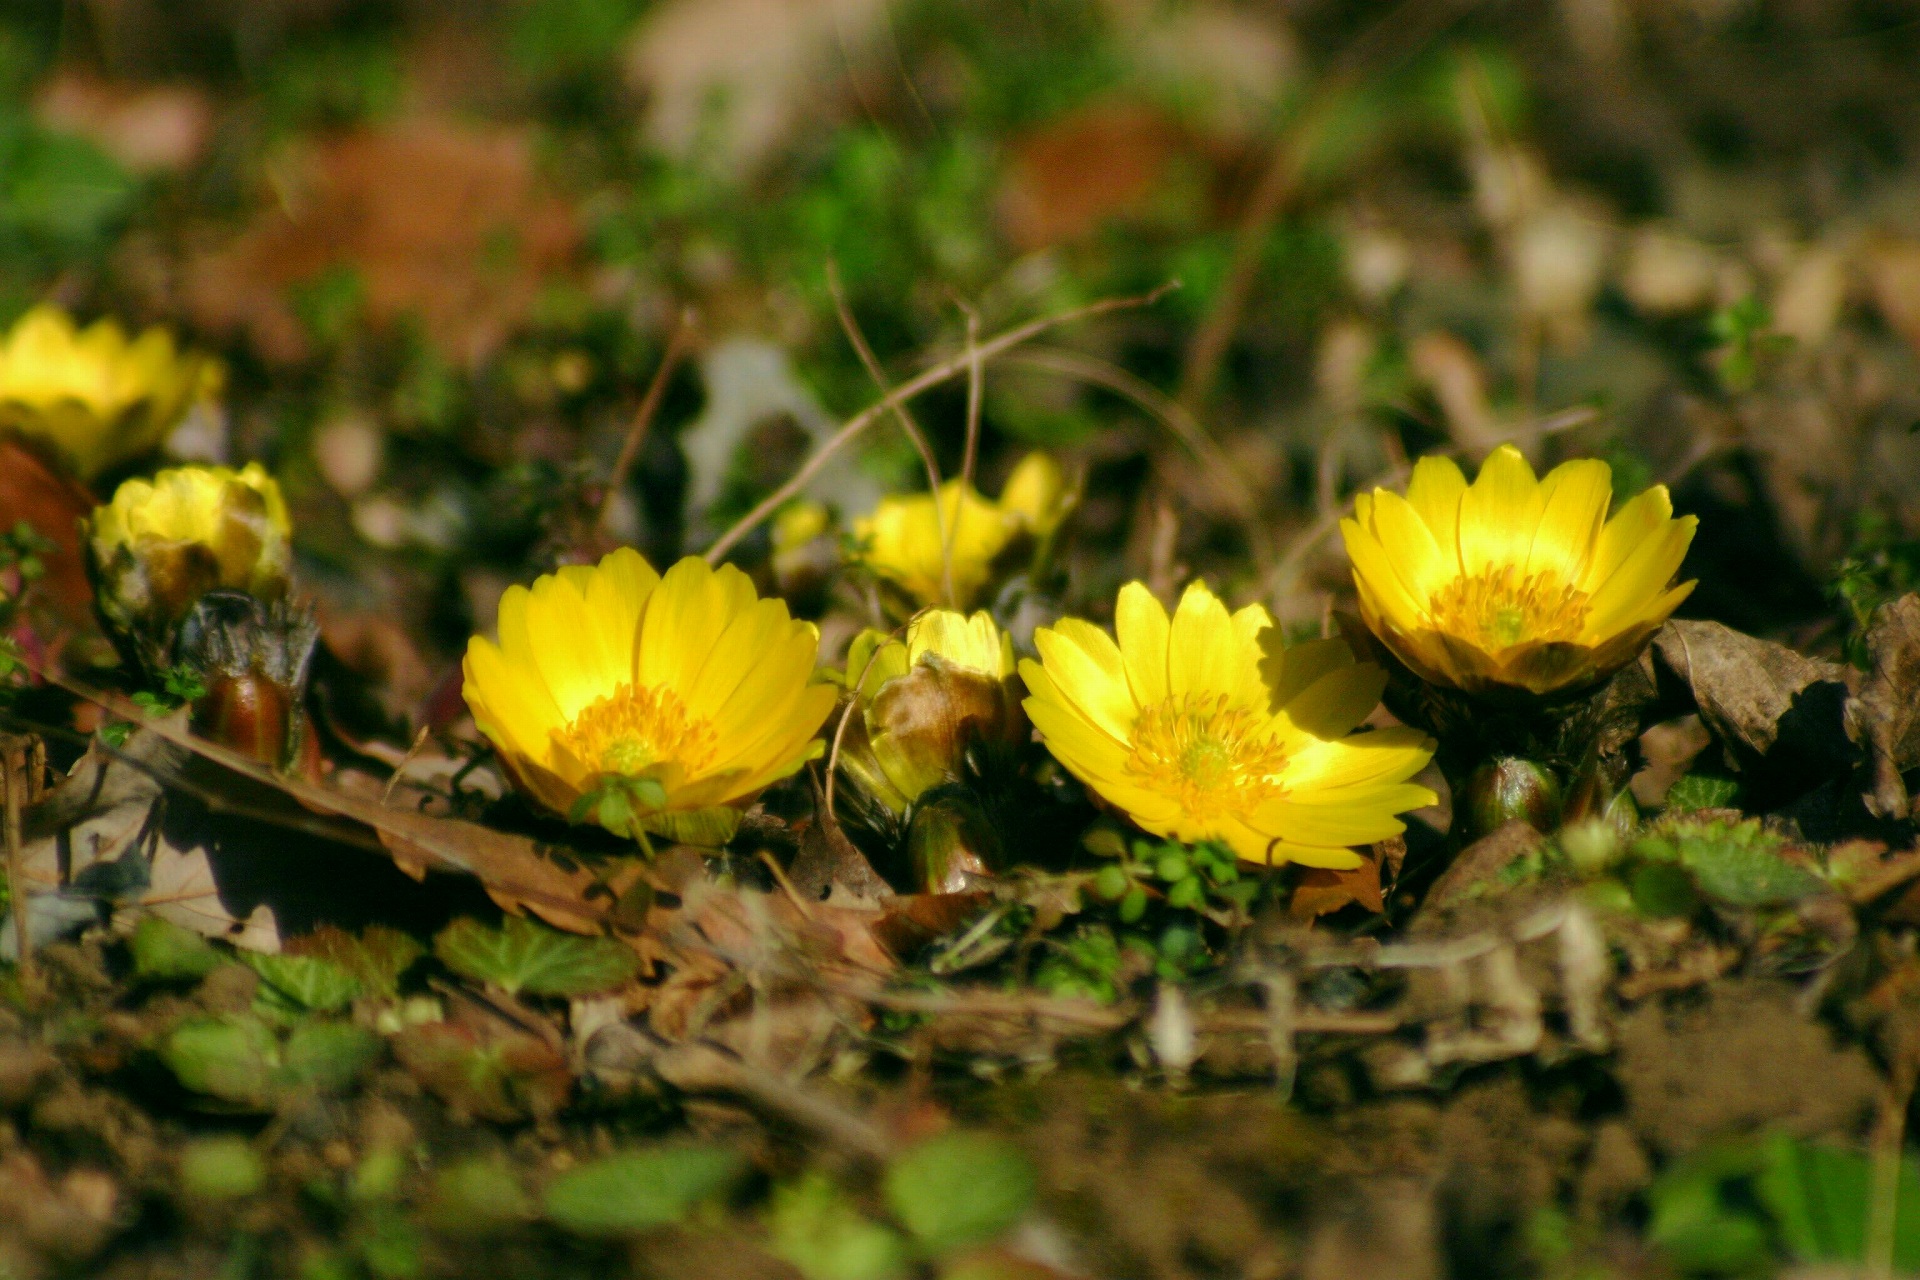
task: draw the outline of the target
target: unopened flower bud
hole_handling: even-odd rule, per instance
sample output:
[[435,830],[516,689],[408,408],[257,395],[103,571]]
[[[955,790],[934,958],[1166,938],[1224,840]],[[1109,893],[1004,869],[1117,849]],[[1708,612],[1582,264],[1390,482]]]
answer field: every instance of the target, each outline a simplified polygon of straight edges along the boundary
[[207,691],[194,702],[195,727],[210,738],[276,768],[290,768],[299,758],[305,735],[304,699],[318,631],[310,609],[281,600],[268,604],[238,592],[215,591],[197,601],[179,629],[175,658]]
[[1494,831],[1512,820],[1522,820],[1543,832],[1551,831],[1559,820],[1562,802],[1562,784],[1553,772],[1541,764],[1520,757],[1506,756],[1487,761],[1470,775],[1464,789],[1462,810],[1469,824],[1468,839]]
[[87,547],[101,616],[117,640],[137,654],[150,675],[165,663],[177,628],[200,599],[214,591],[240,592],[266,603],[282,599],[288,590],[291,559],[289,514],[277,484],[257,463],[238,471],[222,467],[185,467],[122,483],[109,504],[96,509],[89,522]]

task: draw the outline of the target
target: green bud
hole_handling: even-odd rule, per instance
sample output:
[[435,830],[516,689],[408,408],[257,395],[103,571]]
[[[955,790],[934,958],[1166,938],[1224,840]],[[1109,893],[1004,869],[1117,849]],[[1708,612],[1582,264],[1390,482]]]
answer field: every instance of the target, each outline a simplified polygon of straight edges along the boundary
[[1156,873],[1161,880],[1171,883],[1186,880],[1191,873],[1191,867],[1186,855],[1176,850],[1163,853],[1157,860]]
[[1135,884],[1121,901],[1118,910],[1118,916],[1123,923],[1136,923],[1143,917],[1147,904],[1147,894],[1141,886]]
[[1196,909],[1201,906],[1204,900],[1204,887],[1201,881],[1194,876],[1180,880],[1172,886],[1168,893],[1167,899],[1170,905],[1182,909]]
[[1613,824],[1603,819],[1588,819],[1567,825],[1558,835],[1559,846],[1574,871],[1583,877],[1591,877],[1602,873],[1618,860],[1624,849],[1620,833]]
[[1518,818],[1544,833],[1553,830],[1560,817],[1562,802],[1562,784],[1553,772],[1541,764],[1521,757],[1496,757],[1471,773],[1463,790],[1461,812],[1468,824],[1467,839],[1479,838]]

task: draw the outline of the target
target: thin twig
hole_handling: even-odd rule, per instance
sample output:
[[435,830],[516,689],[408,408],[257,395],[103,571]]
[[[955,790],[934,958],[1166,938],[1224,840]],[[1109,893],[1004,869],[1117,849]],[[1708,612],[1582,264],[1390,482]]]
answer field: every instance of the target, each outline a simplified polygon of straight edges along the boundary
[[424,749],[431,736],[431,726],[423,725],[400,761],[394,768],[382,793],[382,806],[390,805],[393,795],[404,778],[405,771]]
[[771,493],[716,540],[704,555],[709,563],[719,563],[736,544],[805,487],[833,455],[885,413],[966,370],[975,359],[986,361],[1054,327],[1119,310],[1150,305],[1178,285],[1170,282],[1145,294],[1104,300],[1023,324],[981,344],[976,352],[964,353],[941,361],[906,382],[844,423],[837,433],[810,456],[789,480]]
[[[946,531],[946,516],[939,498],[942,480],[937,460],[925,435],[904,403],[894,405],[894,412],[901,429],[920,455],[928,482],[928,492],[933,496],[936,529],[942,548],[942,580],[944,593],[950,600],[953,595],[950,551]],[[845,296],[836,262],[829,259],[827,266],[828,285],[844,332],[882,396],[890,394],[891,387],[883,369],[858,325]]]
[[979,354],[979,317],[977,311],[963,303],[962,308],[966,317],[966,352],[968,356],[968,379],[964,445],[960,486],[953,522],[943,532],[943,566],[948,571],[944,586],[946,603],[956,608],[959,602],[954,592],[950,569],[959,527],[964,519],[967,497],[973,490],[978,451],[984,383],[984,366]]
[[1184,406],[1135,374],[1098,357],[1057,347],[1038,347],[1008,354],[1004,361],[1066,376],[1109,391],[1132,402],[1176,438],[1200,464],[1241,521],[1254,559],[1264,570],[1273,558],[1258,520],[1260,506],[1258,498],[1201,423]]
[[672,376],[684,357],[696,330],[696,315],[690,308],[682,312],[670,337],[660,364],[637,409],[612,469],[596,520],[596,527],[606,528],[618,495],[623,489],[648,435]]
[[883,646],[877,644],[869,654],[858,677],[851,684],[848,703],[836,728],[826,763],[826,779],[823,790],[822,805],[829,823],[837,822],[834,805],[838,762],[847,725],[859,705],[859,694],[869,673]]
[[1893,1277],[1900,1184],[1903,1171],[1902,1154],[1907,1113],[1915,1088],[1915,1069],[1910,1057],[1904,1053],[1894,1065],[1893,1078],[1887,1085],[1872,1153],[1871,1186],[1862,1273],[1866,1280],[1889,1280]]

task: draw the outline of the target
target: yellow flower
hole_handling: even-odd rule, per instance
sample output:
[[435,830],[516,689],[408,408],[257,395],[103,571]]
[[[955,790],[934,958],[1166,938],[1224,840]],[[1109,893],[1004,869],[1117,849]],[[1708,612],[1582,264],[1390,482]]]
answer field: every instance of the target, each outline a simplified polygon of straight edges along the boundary
[[1504,445],[1489,456],[1471,487],[1453,461],[1430,456],[1417,463],[1405,497],[1383,489],[1358,496],[1354,516],[1341,522],[1364,621],[1418,675],[1432,683],[1478,693],[1509,686],[1540,694],[1592,682],[1629,662],[1695,585],[1670,586],[1695,532],[1695,517],[1674,518],[1665,486],[1654,486],[1606,518],[1612,498],[1611,469],[1599,460],[1568,461],[1538,481],[1519,451]]
[[942,484],[938,515],[932,495],[923,493],[883,498],[871,515],[855,521],[854,530],[865,563],[878,575],[898,586],[919,605],[935,604],[947,599],[943,575],[943,527],[951,546],[952,603],[964,608],[989,581],[992,562],[1021,529],[1021,520],[958,479]]
[[1070,618],[1035,633],[1041,659],[1019,665],[1030,694],[1024,706],[1050,751],[1071,773],[1149,832],[1184,842],[1222,841],[1247,861],[1347,869],[1362,861],[1350,847],[1389,838],[1405,828],[1395,815],[1436,801],[1431,790],[1408,782],[1432,756],[1432,741],[1411,728],[1353,732],[1377,705],[1386,677],[1376,666],[1356,664],[1342,642],[1324,639],[1281,651],[1268,613],[1257,605],[1232,613],[1200,582],[1188,586],[1172,618],[1141,583],[1122,588],[1115,613],[1118,642],[1086,621]]
[[1025,527],[1037,537],[1044,538],[1056,529],[1071,507],[1073,495],[1058,464],[1047,453],[1035,451],[1023,458],[1009,477],[1001,493],[1000,504],[1003,509],[1018,516]]
[[160,471],[152,480],[134,478],[119,485],[110,503],[97,509],[89,522],[90,547],[96,566],[107,570],[130,562],[139,564],[154,600],[176,616],[200,596],[213,589],[239,590],[266,599],[285,594],[290,570],[290,518],[277,482],[256,462],[238,471],[223,467],[194,466]]
[[178,350],[166,329],[153,326],[131,341],[116,322],[105,318],[80,331],[68,315],[49,305],[28,311],[0,341],[0,424],[46,440],[61,451],[85,478],[156,447],[196,401],[217,394],[224,375],[218,362],[208,357]]
[[791,619],[783,600],[759,600],[749,579],[732,565],[713,568],[690,556],[661,576],[635,551],[621,548],[591,567],[575,565],[506,591],[499,608],[499,643],[475,636],[466,653],[464,694],[474,718],[520,786],[547,807],[563,814],[612,778],[648,781],[665,802],[637,819],[648,831],[688,843],[718,844],[731,836],[743,806],[766,785],[793,773],[822,750],[815,736],[836,701],[832,686],[811,682],[819,639],[813,624]]

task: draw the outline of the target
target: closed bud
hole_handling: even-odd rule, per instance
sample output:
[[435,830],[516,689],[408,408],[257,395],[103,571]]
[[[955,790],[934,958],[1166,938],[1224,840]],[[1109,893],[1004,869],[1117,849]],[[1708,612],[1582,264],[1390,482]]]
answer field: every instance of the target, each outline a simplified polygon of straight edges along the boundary
[[282,600],[267,604],[242,593],[219,591],[203,596],[180,626],[175,655],[178,665],[193,675],[207,692],[193,704],[195,729],[215,741],[278,769],[289,769],[299,760],[305,737],[304,699],[318,631],[310,610]]
[[110,503],[97,509],[89,521],[87,546],[99,613],[116,640],[139,659],[150,677],[165,664],[179,627],[199,600],[215,591],[240,592],[266,603],[283,599],[288,591],[291,559],[289,514],[277,484],[257,463],[238,471],[222,467],[187,467],[162,471],[151,480],[133,479],[121,484]]
[[1562,806],[1562,788],[1557,776],[1543,765],[1520,757],[1506,756],[1487,761],[1469,776],[1459,803],[1469,825],[1466,837],[1472,839],[1491,832],[1513,820],[1522,820],[1542,832],[1552,831],[1558,823]]
[[944,609],[919,614],[908,626],[904,642],[865,632],[851,647],[846,678],[857,700],[839,758],[844,776],[898,816],[933,787],[960,780],[968,749],[979,743],[1024,742],[1028,729],[1014,681],[1014,658],[1010,639],[984,611],[967,617]]

